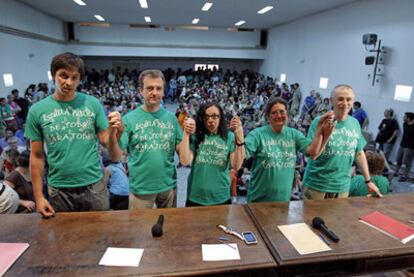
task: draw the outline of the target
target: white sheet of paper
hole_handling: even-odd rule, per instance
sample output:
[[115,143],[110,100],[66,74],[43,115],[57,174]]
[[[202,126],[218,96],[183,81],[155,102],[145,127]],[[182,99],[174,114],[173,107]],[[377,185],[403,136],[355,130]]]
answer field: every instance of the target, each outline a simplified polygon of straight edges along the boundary
[[301,255],[327,251],[332,249],[319,237],[312,231],[306,223],[299,223],[295,224],[283,225],[277,226],[283,234]]
[[238,248],[236,243],[231,243],[227,244],[202,244],[202,251],[203,261],[214,261],[235,260],[240,260],[240,256]]
[[113,266],[123,266],[138,267],[144,251],[144,249],[132,248],[122,248],[108,247],[106,251],[100,261],[98,265]]

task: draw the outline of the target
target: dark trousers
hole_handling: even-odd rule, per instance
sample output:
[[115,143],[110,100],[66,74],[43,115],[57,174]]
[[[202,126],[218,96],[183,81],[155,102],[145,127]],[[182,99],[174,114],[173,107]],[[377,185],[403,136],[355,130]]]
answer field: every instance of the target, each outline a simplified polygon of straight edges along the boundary
[[129,200],[129,196],[125,196],[117,195],[110,193],[110,208],[113,210],[128,210]]

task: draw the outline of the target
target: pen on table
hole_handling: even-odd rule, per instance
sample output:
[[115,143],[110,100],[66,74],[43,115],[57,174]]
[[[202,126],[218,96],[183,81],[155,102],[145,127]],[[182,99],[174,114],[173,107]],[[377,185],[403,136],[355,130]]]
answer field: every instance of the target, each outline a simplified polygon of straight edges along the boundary
[[218,241],[226,245],[235,250],[236,250],[236,247],[233,246],[228,243],[221,240]]
[[327,241],[327,239],[320,233],[319,232],[319,237],[328,245],[330,245],[329,241]]

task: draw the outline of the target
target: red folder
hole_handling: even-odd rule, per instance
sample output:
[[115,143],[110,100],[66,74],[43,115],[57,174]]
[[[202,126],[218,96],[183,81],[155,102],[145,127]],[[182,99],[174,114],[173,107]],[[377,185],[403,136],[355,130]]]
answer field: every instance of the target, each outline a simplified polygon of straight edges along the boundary
[[29,244],[27,243],[0,243],[0,276],[3,276],[6,272],[13,264],[22,254],[29,246]]
[[360,221],[384,233],[385,234],[390,236],[399,240],[404,244],[405,244],[414,238],[414,228],[404,224],[392,218],[377,211],[369,214],[365,216],[360,218]]

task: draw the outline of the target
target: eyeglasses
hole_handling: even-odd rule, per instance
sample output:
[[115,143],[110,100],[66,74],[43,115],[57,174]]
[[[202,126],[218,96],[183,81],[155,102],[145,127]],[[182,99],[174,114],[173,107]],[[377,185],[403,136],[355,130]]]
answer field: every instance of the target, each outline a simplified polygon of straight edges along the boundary
[[287,111],[285,110],[278,110],[280,111],[275,111],[271,112],[271,116],[276,116],[283,115],[281,116],[286,115]]
[[212,115],[205,114],[204,116],[204,120],[207,120],[211,118],[211,119],[216,120],[220,119],[220,115],[216,114],[212,114]]

